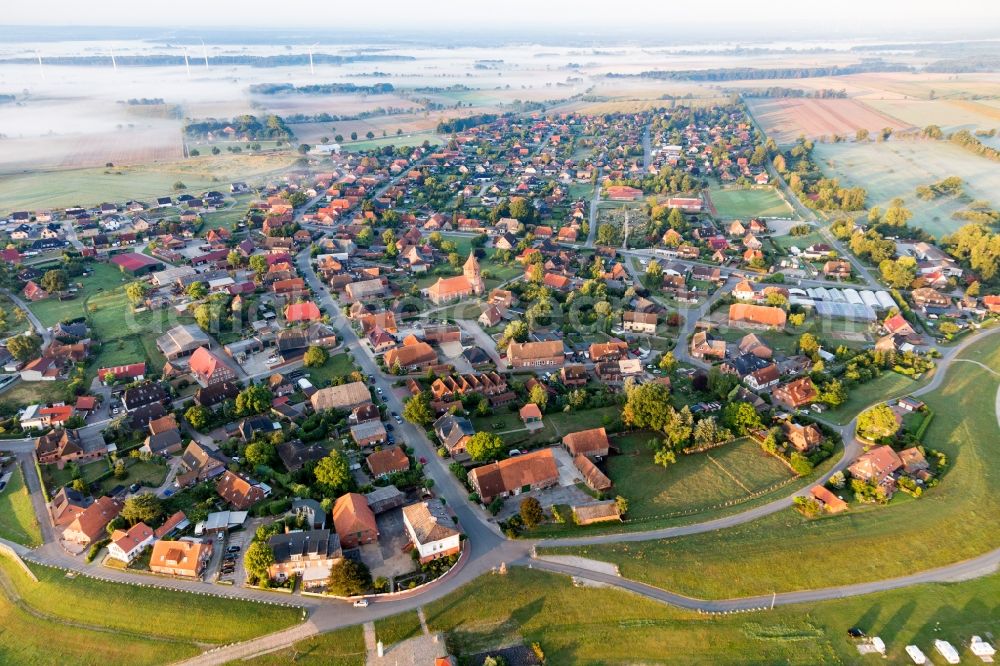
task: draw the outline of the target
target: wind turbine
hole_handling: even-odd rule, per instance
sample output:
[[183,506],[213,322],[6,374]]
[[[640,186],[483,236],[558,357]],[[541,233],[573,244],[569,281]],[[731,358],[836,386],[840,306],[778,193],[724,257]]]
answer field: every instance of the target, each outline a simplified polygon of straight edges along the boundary
[[113,48],[109,47],[110,55],[114,71],[117,72],[117,65],[115,57],[113,50]]
[[42,80],[45,80],[45,73],[43,65],[42,58],[40,52],[36,49],[35,51],[37,58],[40,72]]
[[318,44],[318,43],[311,45],[308,49],[309,57],[309,61],[310,71],[311,75],[315,75],[315,72],[313,58],[313,51]]
[[187,73],[187,77],[190,78],[191,74],[190,64],[188,54],[187,48],[185,45],[184,50],[184,59]]
[[202,43],[204,61],[206,70],[209,68],[209,62],[208,58],[207,49],[203,40],[201,40],[201,45]]

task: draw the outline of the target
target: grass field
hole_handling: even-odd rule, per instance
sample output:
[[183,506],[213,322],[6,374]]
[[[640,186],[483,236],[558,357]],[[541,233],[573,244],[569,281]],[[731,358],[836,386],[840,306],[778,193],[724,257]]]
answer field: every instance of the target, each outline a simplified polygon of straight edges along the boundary
[[[149,637],[189,644],[200,643],[216,644],[244,640],[296,624],[302,615],[298,609],[180,592],[100,581],[82,576],[67,578],[62,570],[39,566],[31,566],[39,581],[31,581],[9,558],[0,558],[0,570],[27,606],[44,613],[57,621],[84,622],[115,632],[140,634]],[[198,622],[192,622],[191,617],[198,617]]]
[[849,388],[848,400],[838,408],[829,410],[823,414],[824,418],[828,419],[842,425],[848,423],[858,414],[876,401],[902,396],[915,390],[926,384],[934,374],[930,373],[919,380],[915,380],[895,372],[885,372],[883,375],[870,382]]
[[251,666],[285,666],[290,663],[301,664],[305,666],[364,666],[366,662],[366,653],[362,626],[354,625],[298,642],[292,647],[236,663]]
[[156,488],[163,484],[169,467],[157,463],[133,459],[127,459],[127,477],[123,479],[117,479],[111,476],[101,481],[101,489],[105,494],[117,486],[128,486],[138,483],[147,488]]
[[558,439],[568,433],[605,425],[619,416],[621,409],[615,406],[587,410],[546,414],[543,419],[544,428],[533,432],[526,431],[516,411],[512,412],[501,409],[491,416],[480,417],[474,416],[472,420],[476,431],[485,430],[494,432],[502,436],[505,444],[511,447],[522,445],[536,445]]
[[374,621],[376,639],[381,641],[387,647],[421,634],[422,630],[417,611],[410,611]]
[[[930,655],[934,638],[945,638],[958,647],[975,634],[984,636],[999,629],[1000,611],[994,600],[1000,592],[1000,575],[956,584],[928,585],[834,601],[780,607],[768,612],[715,616],[701,615],[668,606],[619,590],[574,587],[567,577],[514,567],[506,577],[486,576],[425,608],[431,631],[449,631],[449,643],[461,656],[512,644],[539,642],[548,663],[569,664],[682,663],[689,664],[760,664],[883,663],[887,660],[860,657],[846,630],[855,625],[887,642],[888,664],[909,664],[904,649],[907,644],[917,644]],[[971,653],[961,647],[962,657],[973,661]]]
[[92,262],[87,267],[93,272],[84,277],[77,278],[75,282],[81,285],[75,299],[60,302],[57,298],[52,297],[29,304],[29,308],[45,326],[52,326],[61,321],[86,315],[85,304],[87,299],[101,292],[108,292],[120,288],[132,279],[122,273],[118,267],[112,264]]
[[257,155],[224,153],[218,156],[203,156],[180,161],[112,168],[92,168],[34,172],[25,174],[0,175],[0,214],[22,209],[57,208],[75,205],[91,205],[106,201],[121,201],[131,199],[147,200],[174,193],[173,186],[175,182],[183,182],[189,191],[218,189],[233,180],[254,181],[288,168],[298,155],[283,153]]
[[709,195],[720,219],[741,219],[745,220],[754,217],[794,217],[793,210],[773,188],[755,189],[732,189],[710,188]]
[[621,447],[622,455],[610,456],[607,463],[609,475],[618,491],[629,500],[629,518],[639,520],[687,510],[706,510],[730,500],[738,500],[792,478],[792,474],[784,464],[763,452],[757,445],[745,438],[711,451],[689,455],[679,455],[676,463],[667,469],[655,464],[648,443],[653,434],[646,432],[619,437],[614,441]]
[[9,408],[18,409],[31,404],[47,402],[59,402],[65,399],[68,382],[64,381],[44,382],[30,382],[18,381],[14,386],[0,394],[0,406]]
[[349,353],[340,353],[330,357],[326,364],[321,367],[304,368],[309,375],[309,379],[316,387],[321,387],[330,382],[333,378],[345,376],[357,369],[350,357]]
[[[936,237],[952,232],[965,223],[950,216],[972,199],[993,199],[1000,186],[1000,172],[986,159],[965,151],[947,141],[890,141],[883,143],[859,144],[854,143],[826,144],[817,143],[814,152],[815,160],[829,176],[838,178],[845,186],[861,186],[868,190],[867,205],[885,207],[894,197],[901,197],[914,214],[909,226],[922,228]],[[921,200],[914,194],[917,187],[939,181],[950,176],[962,177],[966,197],[943,197],[930,201]]]
[[370,140],[359,136],[359,141],[346,141],[342,146],[342,152],[358,152],[388,146],[401,147],[405,146],[412,147],[420,147],[426,140],[431,145],[438,145],[444,142],[444,137],[433,131],[407,133],[399,136],[391,135],[384,137],[379,136]]
[[24,483],[23,475],[19,466],[14,466],[13,475],[0,496],[0,537],[26,546],[33,547],[42,544],[42,537],[27,488]]
[[773,236],[769,238],[775,246],[786,251],[793,246],[803,249],[817,243],[822,243],[826,241],[819,232],[812,232],[806,235],[798,236],[787,235],[779,236]]
[[[1000,547],[1000,480],[994,465],[997,424],[994,402],[999,380],[981,367],[964,363],[953,366],[942,387],[921,397],[936,414],[924,437],[924,444],[947,454],[950,466],[938,485],[917,501],[899,492],[888,507],[853,506],[848,513],[809,520],[790,509],[734,528],[668,540],[575,549],[571,552],[619,564],[623,575],[690,596],[720,598],[824,587],[893,577],[960,561]],[[993,367],[1000,367],[1000,341],[994,337],[971,345],[960,356]]]

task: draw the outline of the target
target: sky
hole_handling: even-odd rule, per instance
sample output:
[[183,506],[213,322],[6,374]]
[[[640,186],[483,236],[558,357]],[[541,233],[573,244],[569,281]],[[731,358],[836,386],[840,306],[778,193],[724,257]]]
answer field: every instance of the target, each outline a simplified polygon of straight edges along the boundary
[[[576,30],[629,32],[683,36],[693,30],[703,35],[724,27],[729,35],[743,33],[750,39],[763,28],[797,28],[803,34],[835,37],[845,33],[874,34],[893,39],[918,31],[951,29],[979,35],[992,30],[1000,38],[1000,2],[989,0],[839,0],[820,2],[805,0],[767,0],[758,3],[745,0],[713,0],[709,3],[672,0],[633,0],[625,4],[591,0],[505,0],[499,3],[478,3],[467,0],[382,0],[372,3],[303,0],[284,7],[269,0],[146,0],[36,0],[6,3],[0,25],[27,25],[197,27],[219,29],[230,27],[385,30],[447,31],[467,25],[483,30],[520,28],[532,34],[547,31],[556,34]],[[797,34],[786,34],[785,39],[794,39]]]

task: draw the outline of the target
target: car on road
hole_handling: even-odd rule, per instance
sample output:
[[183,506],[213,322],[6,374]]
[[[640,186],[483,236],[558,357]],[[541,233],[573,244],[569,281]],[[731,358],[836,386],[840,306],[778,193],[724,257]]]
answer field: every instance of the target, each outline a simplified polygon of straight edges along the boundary
[[170,497],[176,492],[172,489],[168,489],[163,492],[164,497]]
[[395,420],[397,424],[401,424],[402,423],[402,419],[398,413],[392,412],[392,416],[394,420]]
[[369,601],[366,599],[360,599],[353,602],[353,606],[357,608],[365,608],[369,606]]
[[132,493],[136,493],[141,487],[141,485],[137,483],[135,483],[129,486],[129,492]]
[[236,545],[234,544],[227,547],[227,553],[237,553],[241,551],[241,547],[240,545]]
[[390,423],[386,423],[385,428],[387,432],[391,432],[394,430],[394,426]]

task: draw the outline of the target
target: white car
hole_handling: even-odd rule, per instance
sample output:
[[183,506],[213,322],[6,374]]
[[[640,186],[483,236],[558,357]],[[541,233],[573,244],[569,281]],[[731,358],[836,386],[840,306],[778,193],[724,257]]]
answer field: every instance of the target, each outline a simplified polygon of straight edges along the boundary
[[363,598],[358,600],[353,603],[353,606],[357,608],[365,608],[369,606],[369,601]]

